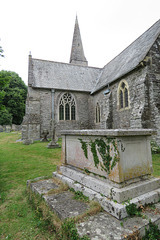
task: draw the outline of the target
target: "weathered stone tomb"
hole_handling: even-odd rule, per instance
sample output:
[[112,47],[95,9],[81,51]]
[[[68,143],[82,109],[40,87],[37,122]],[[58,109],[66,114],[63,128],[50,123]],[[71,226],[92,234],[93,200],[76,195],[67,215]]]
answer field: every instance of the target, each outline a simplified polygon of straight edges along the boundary
[[125,207],[122,203],[129,200],[138,205],[158,202],[160,198],[160,179],[151,177],[152,169],[152,162],[150,144],[150,136],[156,132],[149,129],[133,129],[131,130],[119,129],[113,130],[86,130],[62,131],[62,165],[59,170],[60,171],[53,174],[60,178],[76,190],[81,190],[92,199],[98,200],[104,209],[119,219],[127,216]]

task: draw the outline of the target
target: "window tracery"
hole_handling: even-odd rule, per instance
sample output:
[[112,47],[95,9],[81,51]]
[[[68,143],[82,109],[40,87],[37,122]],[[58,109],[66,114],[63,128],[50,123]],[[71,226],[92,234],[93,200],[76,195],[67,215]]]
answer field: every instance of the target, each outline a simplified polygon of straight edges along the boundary
[[123,109],[129,108],[129,88],[127,82],[124,80],[120,82],[118,89],[118,105],[120,110]]
[[61,98],[59,104],[59,120],[76,120],[76,111],[75,100],[73,96],[69,93],[65,93]]

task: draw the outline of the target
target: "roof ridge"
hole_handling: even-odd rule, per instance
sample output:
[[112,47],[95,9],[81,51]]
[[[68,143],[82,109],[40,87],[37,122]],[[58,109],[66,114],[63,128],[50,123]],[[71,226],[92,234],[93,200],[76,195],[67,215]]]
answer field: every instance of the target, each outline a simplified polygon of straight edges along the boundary
[[160,19],[157,21],[149,28],[138,37],[133,41],[124,49],[117,55],[106,64],[105,64],[103,68],[105,68],[105,66],[106,66],[111,62],[125,51],[134,43],[139,39],[143,36],[141,35],[143,35],[148,32],[151,28],[159,22],[160,22]]
[[72,66],[83,68],[91,68],[98,69],[102,70],[103,68],[96,67],[92,66],[88,66],[78,65],[71,63],[60,62],[51,60],[47,60],[35,58],[32,58],[32,60],[36,60],[41,61],[54,63],[67,65]]
[[151,47],[156,40],[160,33],[160,18],[158,21],[154,23],[151,27],[144,32],[137,38],[128,46],[121,52],[110,61],[103,67],[101,76],[99,80],[92,91],[92,93],[94,93],[105,87],[105,86],[123,76],[137,67],[140,62],[144,59]]

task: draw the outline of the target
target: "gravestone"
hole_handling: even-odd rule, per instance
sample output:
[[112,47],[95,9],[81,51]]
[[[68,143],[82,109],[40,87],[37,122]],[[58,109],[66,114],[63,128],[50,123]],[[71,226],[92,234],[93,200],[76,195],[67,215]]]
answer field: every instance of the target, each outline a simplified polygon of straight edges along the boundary
[[10,125],[6,125],[5,130],[6,133],[10,133],[11,131],[11,126]]
[[41,142],[48,142],[49,141],[47,137],[49,133],[50,132],[46,129],[44,129],[42,133],[43,139],[42,137]]
[[158,202],[160,198],[160,178],[152,178],[152,160],[150,144],[150,136],[156,132],[147,129],[140,129],[124,130],[117,129],[113,130],[88,130],[62,131],[62,165],[59,172],[53,173],[63,181],[67,183],[76,190],[83,191],[85,195],[89,196],[92,199],[98,200],[103,208],[108,212],[119,219],[121,219],[127,216],[126,208],[122,203],[131,199],[131,203],[135,203],[136,205],[152,203]]
[[13,131],[20,131],[21,129],[21,125],[12,124],[12,128],[11,126],[12,130]]

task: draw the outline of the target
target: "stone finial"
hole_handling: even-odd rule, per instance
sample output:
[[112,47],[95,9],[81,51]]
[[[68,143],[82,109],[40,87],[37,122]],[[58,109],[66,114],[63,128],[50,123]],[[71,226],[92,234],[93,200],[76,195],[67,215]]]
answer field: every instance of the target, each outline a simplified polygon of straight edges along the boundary
[[83,66],[88,66],[88,63],[84,54],[84,53],[81,37],[78,21],[77,15],[76,17],[74,31],[72,45],[70,60],[70,63]]

